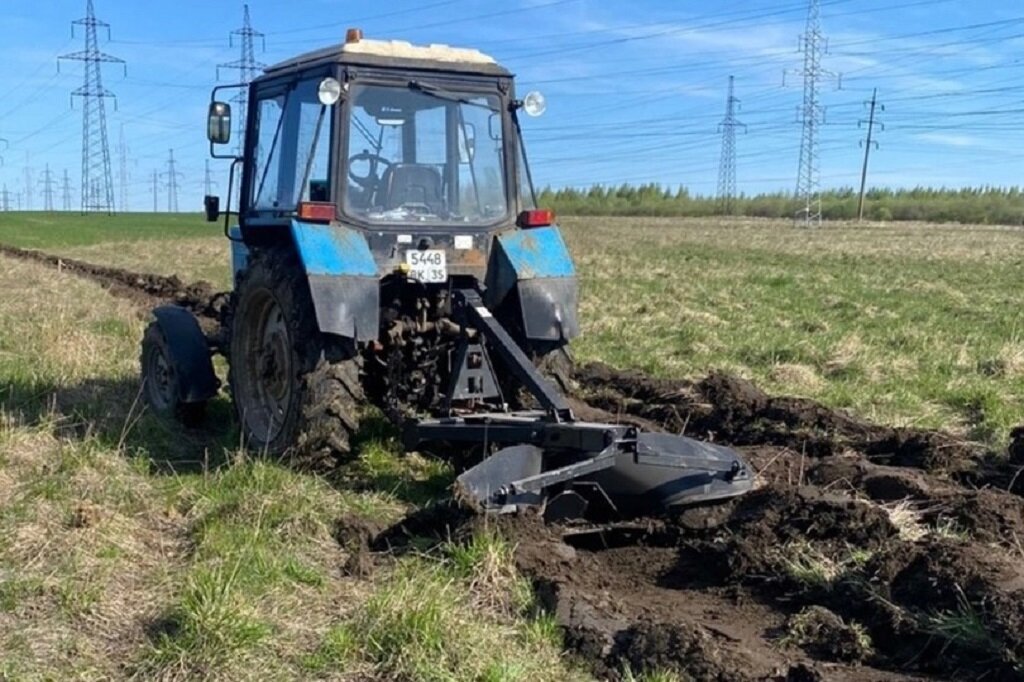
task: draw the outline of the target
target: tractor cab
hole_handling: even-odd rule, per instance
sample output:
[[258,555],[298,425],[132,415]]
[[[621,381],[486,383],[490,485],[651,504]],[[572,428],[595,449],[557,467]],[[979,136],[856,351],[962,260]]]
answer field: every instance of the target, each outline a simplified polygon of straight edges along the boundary
[[[270,67],[249,86],[246,138],[240,148],[243,165],[238,211],[242,237],[247,244],[264,242],[275,226],[286,226],[295,218],[317,222],[335,222],[375,234],[412,236],[459,232],[468,235],[514,227],[521,213],[534,207],[534,196],[525,160],[517,115],[520,108],[535,116],[543,111],[543,98],[533,93],[524,102],[515,99],[512,74],[478,50],[364,39],[358,30],[349,30],[345,44],[306,54]],[[230,105],[215,100],[210,107],[209,129],[211,145],[228,144],[231,136]]]

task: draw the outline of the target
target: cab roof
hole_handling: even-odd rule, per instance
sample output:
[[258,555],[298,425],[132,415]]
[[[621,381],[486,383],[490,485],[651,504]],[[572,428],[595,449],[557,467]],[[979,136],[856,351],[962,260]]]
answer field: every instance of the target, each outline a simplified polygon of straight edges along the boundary
[[388,40],[359,39],[306,53],[269,67],[264,71],[268,75],[275,75],[286,71],[310,67],[328,63],[337,63],[392,68],[402,68],[501,76],[511,76],[510,72],[500,65],[491,57],[475,49],[458,48],[440,44],[421,46],[404,41]]

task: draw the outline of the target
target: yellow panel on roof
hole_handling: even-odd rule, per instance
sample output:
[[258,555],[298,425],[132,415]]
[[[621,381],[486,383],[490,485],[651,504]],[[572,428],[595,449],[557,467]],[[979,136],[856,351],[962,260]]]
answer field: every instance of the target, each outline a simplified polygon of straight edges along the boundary
[[425,46],[414,45],[408,42],[395,40],[389,41],[366,39],[362,39],[357,42],[348,42],[343,45],[342,50],[344,54],[358,54],[405,59],[415,59],[435,61],[480,64],[496,64],[495,59],[475,49],[450,47],[442,44],[433,44]]

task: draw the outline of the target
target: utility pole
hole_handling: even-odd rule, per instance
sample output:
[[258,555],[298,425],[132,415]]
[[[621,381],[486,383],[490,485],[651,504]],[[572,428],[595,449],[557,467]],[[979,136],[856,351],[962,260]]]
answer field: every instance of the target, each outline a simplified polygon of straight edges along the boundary
[[819,85],[824,79],[837,77],[822,68],[821,61],[827,50],[827,40],[823,33],[820,20],[820,0],[810,0],[804,35],[800,36],[800,50],[804,57],[803,69],[798,72],[803,81],[803,102],[798,111],[798,117],[802,126],[801,147],[795,196],[800,204],[794,220],[807,227],[820,226],[821,220],[820,177],[820,161],[818,143],[818,129],[825,123],[825,109],[819,98]]
[[153,210],[154,214],[158,212],[159,175],[158,171],[154,169],[152,179]]
[[213,194],[213,187],[218,184],[212,178],[209,159],[206,159],[205,164],[204,178],[203,183],[204,195],[209,196]]
[[122,122],[119,129],[119,141],[118,145],[119,157],[119,208],[122,213],[128,212],[128,183],[129,181],[127,156],[128,152],[124,134],[124,125]]
[[[867,175],[870,151],[873,145],[878,150],[878,143],[873,140],[873,131],[876,124],[875,118],[876,108],[884,112],[884,105],[877,103],[877,88],[874,88],[870,102],[865,102],[865,106],[869,106],[869,117],[867,121],[867,131],[866,140],[861,140],[861,144],[865,149],[861,178],[858,206],[858,222],[863,222],[863,217]],[[858,127],[865,123],[863,120],[858,120]],[[884,130],[884,124],[880,122],[876,123]]]
[[[250,15],[249,4],[244,4],[243,26],[229,33],[229,46],[234,47],[236,36],[240,45],[240,60],[219,64],[217,68],[217,79],[220,80],[220,69],[238,70],[240,85],[247,86],[259,73],[266,65],[255,60],[255,39],[260,39],[264,52],[266,47],[264,34],[252,28]],[[237,136],[237,153],[240,157],[243,151],[246,120],[246,110],[248,102],[248,87],[241,87],[238,93],[232,101],[236,104],[236,111],[231,115],[235,116]]]
[[[258,38],[265,53],[266,47],[265,35],[252,27],[249,5],[243,4],[243,26],[229,33],[229,47],[235,47],[236,38],[240,49],[240,58],[235,61],[219,64],[217,68],[217,80],[221,78],[221,68],[238,72],[238,82],[241,86],[232,101],[236,108],[232,113],[236,126],[236,156],[243,156],[248,102],[248,84],[255,79],[266,65],[255,59],[255,43]],[[237,184],[232,190],[233,195],[226,198],[228,207],[235,205],[241,189]]]
[[87,0],[86,17],[72,22],[72,38],[75,26],[85,26],[85,50],[64,55],[58,57],[58,71],[60,60],[84,61],[84,84],[72,92],[72,98],[81,97],[83,102],[82,165],[82,212],[98,211],[113,214],[115,209],[110,155],[107,131],[105,102],[106,98],[114,98],[115,94],[103,87],[101,64],[106,63],[123,64],[126,76],[126,61],[100,51],[98,45],[97,28],[106,28],[108,41],[110,37],[110,24],[96,19],[93,0]]
[[25,203],[25,210],[31,211],[33,209],[34,187],[34,181],[33,170],[30,165],[30,154],[26,151],[25,160],[25,165],[23,174]]
[[56,182],[50,169],[47,163],[38,183],[42,186],[42,190],[44,201],[44,210],[51,213],[54,209],[54,204],[53,200]]
[[62,209],[65,211],[71,211],[71,186],[67,168],[63,172],[63,178],[61,187],[62,199]]
[[163,174],[167,177],[166,184],[168,192],[167,202],[168,212],[174,213],[178,212],[178,180],[182,175],[176,168],[176,162],[174,158],[174,150],[170,148],[167,166],[167,171]]
[[728,91],[725,116],[719,126],[719,131],[722,135],[722,142],[718,183],[718,196],[721,212],[725,215],[731,215],[733,210],[733,204],[736,194],[736,152],[735,139],[736,129],[741,127],[746,131],[746,126],[735,119],[740,100],[734,96],[734,77],[729,75]]

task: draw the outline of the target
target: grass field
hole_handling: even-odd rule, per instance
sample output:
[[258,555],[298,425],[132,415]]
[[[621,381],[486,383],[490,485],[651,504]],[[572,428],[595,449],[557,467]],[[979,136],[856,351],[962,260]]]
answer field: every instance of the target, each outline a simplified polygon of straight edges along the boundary
[[[145,314],[94,284],[29,263],[0,258],[0,582],[0,675],[14,679],[193,678],[258,679],[564,679],[585,676],[561,655],[557,631],[512,567],[510,546],[485,533],[471,542],[403,558],[368,574],[351,562],[358,549],[337,519],[379,528],[398,519],[410,508],[443,494],[451,471],[435,462],[398,456],[395,435],[386,428],[371,429],[360,444],[358,461],[338,479],[321,479],[248,457],[236,447],[227,400],[216,401],[211,427],[184,433],[142,413],[137,402],[137,349]],[[749,376],[773,392],[810,396],[882,422],[944,427],[1001,448],[1009,428],[1019,422],[1024,375],[1024,339],[1016,294],[1024,269],[1024,234],[1017,230],[916,225],[836,227],[808,232],[766,223],[570,218],[563,222],[581,272],[583,337],[575,344],[576,356],[665,375],[702,375],[716,367]],[[227,249],[218,229],[195,216],[68,217],[0,214],[0,243],[36,248],[103,264],[228,283]]]

